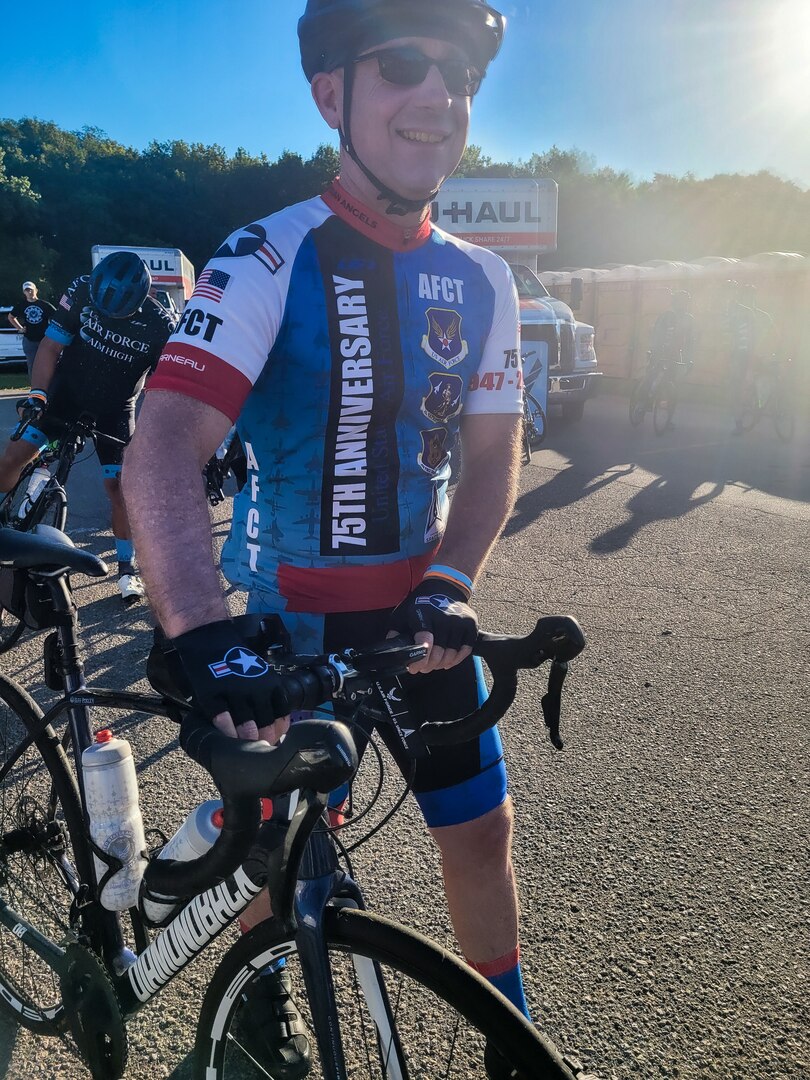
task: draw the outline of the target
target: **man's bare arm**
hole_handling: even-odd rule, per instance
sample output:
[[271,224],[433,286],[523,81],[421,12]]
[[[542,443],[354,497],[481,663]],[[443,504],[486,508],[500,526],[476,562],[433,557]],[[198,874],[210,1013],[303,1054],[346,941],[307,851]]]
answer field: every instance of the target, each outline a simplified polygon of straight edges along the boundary
[[25,328],[13,315],[9,313],[8,316],[8,322],[13,328],[19,332],[24,333]]
[[182,395],[157,390],[147,394],[137,422],[136,432],[125,456],[122,484],[138,560],[151,604],[167,636],[175,637],[204,624],[228,618],[228,612],[214,560],[210,517],[201,474],[204,465],[223,440],[232,422],[215,408]]
[[[493,414],[468,416],[462,423],[462,474],[451,503],[447,526],[437,557],[437,562],[451,566],[467,575],[474,581],[480,573],[510,514],[515,502],[520,464],[520,445],[518,439],[522,418],[514,415]],[[452,667],[466,659],[471,651],[469,645],[455,651],[434,646],[432,634],[424,631],[415,635],[415,640],[432,646],[427,656],[409,668],[412,673],[424,673]]]
[[522,421],[520,416],[501,414],[483,414],[465,417],[462,423],[462,461],[461,476],[452,499],[447,526],[437,560],[465,573],[474,581],[482,570],[514,506],[520,469],[520,448],[519,437]]
[[45,390],[49,388],[60,356],[64,345],[48,337],[44,336],[39,344],[32,368],[31,382],[33,387]]

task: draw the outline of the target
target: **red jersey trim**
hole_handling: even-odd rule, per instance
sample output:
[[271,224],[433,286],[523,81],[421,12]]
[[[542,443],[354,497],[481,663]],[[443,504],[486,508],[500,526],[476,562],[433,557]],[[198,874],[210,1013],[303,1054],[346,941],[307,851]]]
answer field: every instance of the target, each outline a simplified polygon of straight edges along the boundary
[[161,390],[179,393],[212,406],[235,422],[252,387],[250,380],[226,361],[193,345],[171,341],[164,347],[155,372],[146,385],[148,391]]
[[396,607],[421,580],[436,552],[428,552],[422,555],[382,565],[342,566],[338,568],[304,568],[281,564],[277,568],[278,591],[287,601],[287,609],[294,612],[337,613],[378,610]]
[[389,219],[361,203],[347,193],[337,179],[321,197],[332,212],[350,225],[357,231],[385,247],[398,252],[410,251],[423,245],[431,236],[431,223],[429,214],[418,227],[404,228],[395,224]]

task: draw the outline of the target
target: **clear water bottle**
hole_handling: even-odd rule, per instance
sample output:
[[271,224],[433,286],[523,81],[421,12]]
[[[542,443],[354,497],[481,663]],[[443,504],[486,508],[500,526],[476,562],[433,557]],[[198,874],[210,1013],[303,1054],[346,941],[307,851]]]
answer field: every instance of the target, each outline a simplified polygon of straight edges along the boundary
[[21,503],[18,510],[18,517],[21,519],[25,517],[47,482],[50,480],[50,472],[48,468],[44,466],[37,466],[31,473],[29,477],[25,497]]
[[[208,800],[192,811],[177,831],[156,856],[160,859],[172,859],[183,862],[197,859],[203,855],[213,846],[220,834],[223,822],[223,803],[219,800]],[[157,924],[162,922],[179,906],[176,899],[166,897],[166,904],[153,900],[143,899],[143,912],[150,922]]]
[[[104,886],[100,898],[101,905],[110,910],[121,911],[137,905],[140,882],[147,864],[145,835],[139,804],[136,772],[130,745],[126,740],[113,737],[112,733],[105,729],[96,733],[96,742],[83,751],[82,758],[84,787],[92,839],[99,848],[120,860],[123,866],[111,876]],[[109,867],[94,853],[94,860],[97,880],[100,884]]]

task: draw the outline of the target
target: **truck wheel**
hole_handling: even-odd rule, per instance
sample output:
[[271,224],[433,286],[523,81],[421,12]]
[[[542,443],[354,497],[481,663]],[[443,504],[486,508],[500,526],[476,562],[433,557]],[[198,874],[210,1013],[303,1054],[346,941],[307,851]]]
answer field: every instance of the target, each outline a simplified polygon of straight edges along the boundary
[[562,415],[565,420],[571,422],[578,422],[582,420],[584,414],[585,400],[577,400],[579,401],[565,402],[562,406]]

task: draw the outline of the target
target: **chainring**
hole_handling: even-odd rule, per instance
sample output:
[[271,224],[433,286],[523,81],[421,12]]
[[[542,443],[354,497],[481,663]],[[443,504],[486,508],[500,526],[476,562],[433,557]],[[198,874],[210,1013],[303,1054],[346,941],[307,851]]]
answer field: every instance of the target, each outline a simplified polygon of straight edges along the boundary
[[95,1080],[119,1080],[123,1077],[127,1061],[127,1036],[122,1012],[112,983],[102,964],[92,951],[77,943],[71,943],[65,949],[65,970],[59,978],[67,1023],[82,1056]]

